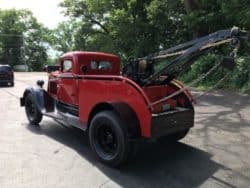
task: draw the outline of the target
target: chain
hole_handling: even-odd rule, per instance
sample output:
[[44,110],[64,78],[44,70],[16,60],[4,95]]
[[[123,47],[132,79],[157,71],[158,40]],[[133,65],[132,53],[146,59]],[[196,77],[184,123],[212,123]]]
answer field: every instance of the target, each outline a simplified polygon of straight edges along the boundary
[[[159,100],[154,102],[149,105],[151,107],[155,105],[165,101],[178,95],[186,90],[187,90],[192,87],[198,83],[202,81],[215,70],[222,64],[220,63],[215,64],[210,70],[209,68],[209,71],[202,75],[197,79],[190,83],[189,85],[182,88],[170,95]],[[214,89],[215,89],[215,87],[217,87],[226,79],[229,74],[229,73],[221,79],[215,86],[200,96],[198,96],[199,98],[206,94],[210,91]]]
[[223,81],[225,81],[228,77],[230,74],[231,73],[227,73],[224,77],[217,82],[217,84],[215,84],[212,88],[207,90],[201,94],[195,97],[194,97],[196,101],[210,92],[215,89],[223,83]]
[[222,64],[218,63],[212,67],[208,72],[202,75],[197,79],[190,83],[187,87],[190,87],[188,88],[192,87],[198,83],[202,81],[210,74],[219,67],[220,67],[220,65]]

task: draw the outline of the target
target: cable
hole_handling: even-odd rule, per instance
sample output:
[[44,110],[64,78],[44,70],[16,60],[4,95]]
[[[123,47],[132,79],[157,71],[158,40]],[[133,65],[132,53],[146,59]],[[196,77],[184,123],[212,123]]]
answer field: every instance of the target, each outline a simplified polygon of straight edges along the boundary
[[224,83],[222,82],[225,81],[226,77],[227,79],[230,74],[231,73],[229,73],[227,73],[223,78],[219,80],[217,84],[215,84],[212,88],[207,90],[203,93],[199,95],[194,97],[196,101],[198,99],[199,99],[204,96],[208,93],[215,89],[222,84],[220,83]]

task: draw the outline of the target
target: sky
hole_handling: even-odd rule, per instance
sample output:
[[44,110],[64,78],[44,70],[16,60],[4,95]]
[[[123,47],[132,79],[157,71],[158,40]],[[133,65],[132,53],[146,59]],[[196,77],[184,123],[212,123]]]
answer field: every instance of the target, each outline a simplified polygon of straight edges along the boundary
[[12,8],[21,9],[27,9],[31,10],[38,21],[42,23],[46,26],[52,29],[56,27],[58,23],[66,19],[67,18],[64,18],[63,14],[59,13],[63,10],[57,5],[63,0],[0,0],[0,9],[8,9]]

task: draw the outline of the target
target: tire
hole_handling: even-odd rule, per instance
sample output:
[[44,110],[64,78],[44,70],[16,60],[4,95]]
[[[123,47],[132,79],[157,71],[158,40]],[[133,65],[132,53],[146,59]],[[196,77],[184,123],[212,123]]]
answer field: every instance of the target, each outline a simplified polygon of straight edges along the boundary
[[11,82],[10,85],[12,87],[14,87],[14,82]]
[[38,125],[41,121],[43,116],[42,114],[36,106],[36,105],[31,94],[28,94],[26,98],[25,99],[25,110],[27,118],[28,119],[30,124],[33,125]]
[[128,160],[129,158],[132,147],[132,144],[128,140],[128,133],[126,128],[124,124],[117,114],[111,111],[103,111],[96,114],[92,120],[90,125],[89,132],[89,139],[91,147],[97,158],[110,166],[115,167],[120,165]]
[[158,139],[158,142],[165,144],[166,143],[172,142],[176,142],[182,139],[188,134],[189,130],[190,129],[186,129],[186,130],[175,133],[167,136],[161,137]]

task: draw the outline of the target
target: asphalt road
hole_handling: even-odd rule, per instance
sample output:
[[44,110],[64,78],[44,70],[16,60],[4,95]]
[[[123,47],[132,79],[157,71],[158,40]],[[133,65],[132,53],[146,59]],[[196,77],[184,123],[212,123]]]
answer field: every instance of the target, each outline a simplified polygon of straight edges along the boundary
[[167,187],[173,188],[190,187],[250,187],[250,96],[229,92],[218,92],[210,93],[202,98],[196,106],[195,126],[186,138],[175,144],[166,145],[148,144],[143,147],[133,162],[119,169],[112,169],[102,164],[94,158],[89,146],[87,135],[80,131],[57,123],[47,118],[43,120],[39,127],[29,126],[23,108],[19,108],[19,99],[25,87],[34,84],[37,79],[46,79],[46,73],[16,73],[15,87],[0,87],[0,186],[0,188],[35,188],[39,187],[43,188],[80,187],[89,188],[94,187],[124,187],[128,188]]

